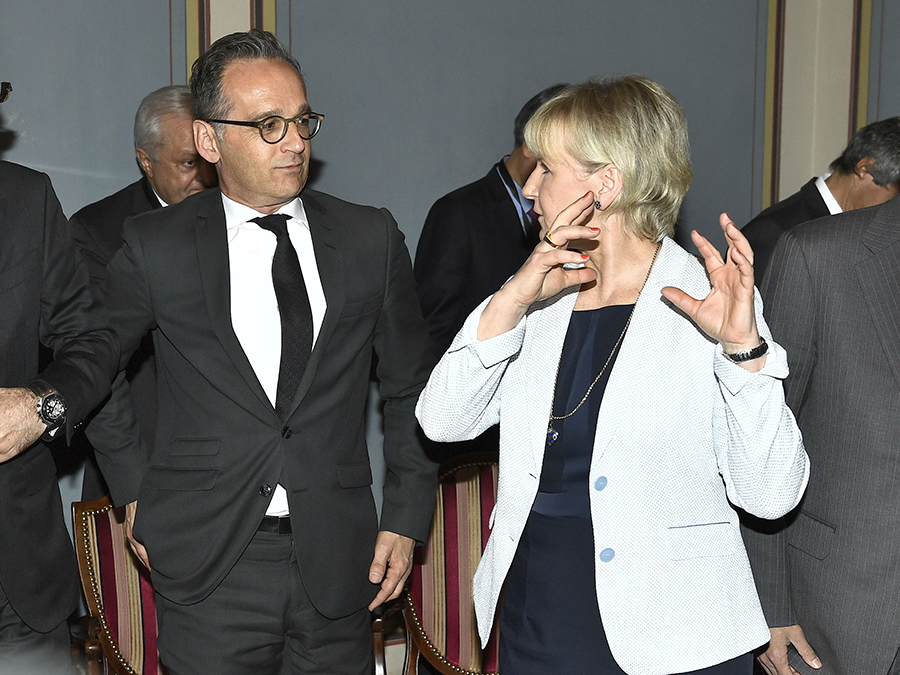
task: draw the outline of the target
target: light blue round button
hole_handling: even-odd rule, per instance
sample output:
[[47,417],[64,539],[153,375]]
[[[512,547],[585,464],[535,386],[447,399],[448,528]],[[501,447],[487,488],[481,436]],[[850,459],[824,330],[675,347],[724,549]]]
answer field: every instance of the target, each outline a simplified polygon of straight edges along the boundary
[[596,491],[602,491],[607,485],[608,481],[605,476],[601,476],[596,479],[594,486]]
[[615,552],[612,548],[607,548],[600,552],[600,560],[603,562],[608,562],[612,560],[615,556]]

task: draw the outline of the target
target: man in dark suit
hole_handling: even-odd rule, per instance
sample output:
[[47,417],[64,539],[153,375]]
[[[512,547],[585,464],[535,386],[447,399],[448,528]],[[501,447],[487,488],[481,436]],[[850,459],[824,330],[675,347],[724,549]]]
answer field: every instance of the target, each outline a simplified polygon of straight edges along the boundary
[[[369,609],[398,594],[410,570],[414,544],[427,539],[436,483],[435,468],[421,450],[413,408],[434,362],[427,328],[418,306],[410,261],[400,232],[388,211],[350,204],[305,188],[311,141],[324,118],[310,109],[298,63],[271,34],[254,30],[222,37],[194,64],[191,78],[197,151],[217,167],[221,190],[207,190],[165,210],[147,213],[125,222],[124,246],[109,265],[107,307],[127,360],[146,331],[153,330],[159,378],[159,406],[155,447],[145,470],[135,435],[109,431],[110,442],[96,451],[115,503],[127,503],[136,551],[151,567],[158,608],[160,654],[171,673],[370,673],[372,663]],[[376,516],[365,432],[365,409],[374,350],[384,409],[384,449],[387,471],[380,524]],[[127,427],[127,400],[119,380],[104,418]]]
[[834,214],[884,203],[900,192],[900,117],[892,117],[869,125],[858,131],[842,154],[830,166],[830,173],[812,179],[796,193],[764,210],[741,229],[751,245],[755,255],[754,267],[757,283],[761,283],[778,239],[784,232],[801,223]]
[[528,101],[516,117],[514,128],[514,150],[492,167],[487,175],[440,198],[429,211],[417,247],[415,259],[415,274],[419,299],[433,338],[437,357],[443,355],[468,315],[480,302],[500,288],[522,265],[538,242],[536,221],[530,213],[533,203],[522,195],[522,187],[536,165],[536,159],[524,143],[524,127],[539,107],[568,85],[557,84],[542,91]]
[[[76,242],[88,266],[93,288],[98,291],[106,277],[106,267],[122,244],[123,223],[128,217],[180,202],[187,197],[215,185],[217,181],[215,170],[195,149],[193,135],[193,117],[190,88],[176,85],[164,87],[147,95],[138,107],[134,123],[134,143],[136,159],[142,173],[142,178],[112,195],[82,208],[71,219]],[[156,376],[152,340],[148,334],[133,356],[125,374],[131,386],[135,415],[140,426],[143,441],[147,450],[153,446],[156,414]],[[98,499],[108,491],[98,470],[92,452],[87,448],[82,498],[86,500]],[[86,430],[89,438],[93,433],[90,423]]]
[[[440,198],[429,211],[417,246],[414,269],[419,300],[433,339],[436,356],[440,358],[450,345],[469,313],[484,299],[495,292],[519,269],[539,241],[537,220],[532,210],[533,202],[522,195],[522,187],[536,166],[536,159],[524,142],[524,127],[539,107],[564,88],[567,84],[557,84],[545,89],[530,99],[519,112],[514,122],[514,150],[490,169],[487,175]],[[441,445],[426,440],[427,454],[438,460],[469,452],[498,451],[499,431],[496,425],[471,441]]]
[[834,675],[881,675],[900,673],[900,543],[895,526],[900,516],[900,310],[900,197],[882,205],[817,220],[789,230],[779,240],[762,291],[770,328],[787,351],[791,373],[785,383],[786,399],[796,416],[813,469],[801,506],[780,521],[750,523],[744,532],[754,576],[771,631],[771,643],[759,659],[770,674],[815,673]]
[[[69,229],[47,176],[8,162],[0,162],[0,395],[0,623],[0,672],[30,675],[72,672],[66,619],[78,604],[79,588],[75,555],[65,526],[54,461],[48,448],[40,439],[49,440],[54,430],[69,440],[77,424],[107,393],[118,360],[118,345],[103,312],[88,291],[87,273],[75,249]],[[41,342],[53,351],[54,360],[39,374],[38,353]]]

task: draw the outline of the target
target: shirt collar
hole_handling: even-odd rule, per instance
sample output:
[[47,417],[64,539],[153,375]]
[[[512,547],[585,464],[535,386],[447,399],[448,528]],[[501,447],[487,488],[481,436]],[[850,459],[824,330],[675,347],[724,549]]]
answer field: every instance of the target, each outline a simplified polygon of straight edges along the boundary
[[824,173],[816,179],[816,185],[829,211],[830,215],[842,214],[843,210],[824,181],[831,176],[831,173]]
[[[222,192],[222,198],[226,221],[226,226],[230,229],[238,227],[254,219],[265,215],[248,206],[239,203],[231,199]],[[299,196],[278,209],[276,213],[288,215],[291,219],[308,228],[308,222],[301,199]]]
[[165,202],[155,190],[151,185],[151,190],[156,198],[160,204],[162,208],[165,208],[169,206],[169,204]]

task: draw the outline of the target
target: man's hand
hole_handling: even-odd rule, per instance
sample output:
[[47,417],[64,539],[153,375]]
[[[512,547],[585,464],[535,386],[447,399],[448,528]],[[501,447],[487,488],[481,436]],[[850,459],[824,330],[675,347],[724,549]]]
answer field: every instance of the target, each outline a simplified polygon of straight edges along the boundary
[[136,513],[137,500],[126,504],[125,534],[135,555],[148,570],[151,569],[147,552],[145,547],[139,541],[134,538],[133,531],[133,526]]
[[812,648],[807,641],[800,625],[787,626],[770,628],[770,641],[765,651],[757,657],[764,670],[770,675],[799,675],[797,671],[788,664],[788,645],[792,644],[807,664],[816,669],[821,668],[821,662]]
[[369,611],[373,610],[386,601],[394,599],[399,596],[402,591],[404,584],[412,569],[412,562],[415,543],[411,538],[387,531],[379,531],[376,541],[374,557],[369,570],[369,582],[374,583],[381,583],[381,589],[375,598],[369,606]]
[[37,406],[38,398],[27,388],[0,388],[0,463],[8,461],[29,447],[40,438],[46,429],[46,425],[42,422],[37,413]]

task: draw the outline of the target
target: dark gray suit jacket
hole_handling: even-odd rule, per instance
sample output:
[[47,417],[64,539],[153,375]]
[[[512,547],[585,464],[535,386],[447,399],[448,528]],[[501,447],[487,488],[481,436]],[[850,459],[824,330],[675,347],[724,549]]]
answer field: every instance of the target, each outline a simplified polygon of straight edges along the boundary
[[[366,579],[379,525],[370,486],[373,481],[365,437],[365,413],[374,351],[384,410],[384,451],[387,470],[380,527],[424,542],[428,535],[437,473],[422,451],[413,407],[434,363],[430,339],[418,305],[409,257],[397,225],[387,211],[354,205],[308,189],[302,195],[327,305],[324,321],[286,423],[279,419],[232,330],[225,216],[219,189],[210,189],[163,210],[143,214],[125,222],[125,245],[109,265],[107,307],[127,360],[147,330],[153,330],[159,377],[159,408],[156,443],[145,470],[135,437],[113,427],[105,448],[97,444],[98,460],[117,504],[139,499],[135,534],[148,548],[155,590],[175,602],[188,604],[205,598],[234,565],[256,531],[270,501],[271,489],[280,482],[287,490],[298,562],[305,586],[315,607],[327,617],[346,616],[370,603],[378,589]],[[126,419],[127,410],[106,419]],[[114,394],[112,407],[124,400]]]
[[[21,166],[0,161],[0,367],[0,387],[22,387],[38,376],[38,352],[41,343],[52,349],[55,357],[39,376],[65,396],[68,409],[65,436],[70,439],[76,424],[107,395],[118,357],[118,346],[101,308],[88,291],[88,277],[48,177]],[[54,462],[48,447],[40,442],[0,466],[0,583],[17,615],[30,627],[43,633],[59,625],[76,607],[79,589],[74,551],[65,527]]]
[[772,335],[787,351],[791,373],[786,382],[786,398],[798,421],[811,462],[811,479],[801,506],[786,519],[745,529],[746,543],[769,626],[800,624],[824,665],[818,672],[805,666],[795,652],[791,664],[800,672],[849,675],[887,673],[900,645],[900,440],[900,199],[896,198],[883,205],[833,216],[793,228],[781,237],[762,291]]
[[830,215],[828,208],[816,185],[816,178],[809,181],[796,193],[764,210],[742,228],[742,232],[749,242],[754,252],[754,268],[757,284],[761,284],[770,259],[780,236],[790,229],[802,223]]
[[[84,207],[74,214],[70,220],[76,243],[88,267],[93,291],[99,293],[106,279],[106,267],[123,243],[123,225],[126,218],[161,207],[146,177],[142,178],[110,196]],[[145,448],[153,448],[156,417],[156,370],[152,339],[148,334],[131,359],[125,373],[130,385],[135,414]],[[82,498],[87,500],[97,499],[108,492],[93,459],[91,447],[83,447],[81,452],[89,458],[86,462]],[[92,425],[88,423],[86,431],[89,438],[92,434]],[[83,445],[87,446],[86,439],[79,437]]]

